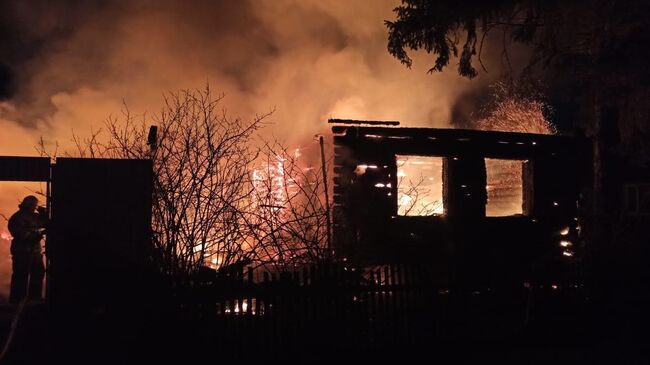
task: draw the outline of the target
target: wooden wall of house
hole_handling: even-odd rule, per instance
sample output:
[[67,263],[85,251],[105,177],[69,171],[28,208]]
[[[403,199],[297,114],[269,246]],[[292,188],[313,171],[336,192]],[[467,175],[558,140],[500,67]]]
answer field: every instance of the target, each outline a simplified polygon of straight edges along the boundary
[[[338,126],[333,128],[335,149],[334,208],[334,233],[335,247],[339,255],[353,260],[371,262],[396,262],[425,261],[440,268],[440,278],[447,280],[451,275],[462,281],[462,276],[479,277],[490,271],[495,275],[505,275],[513,270],[529,271],[531,260],[549,251],[548,242],[556,237],[558,230],[576,217],[580,186],[586,179],[581,176],[579,166],[586,155],[580,150],[585,142],[566,137],[496,132],[407,128],[387,128]],[[417,217],[397,216],[397,155],[443,156],[444,200],[445,215],[441,216]],[[523,165],[524,193],[524,214],[507,217],[486,217],[486,177],[485,158],[515,159],[528,161]],[[509,267],[500,274],[489,267]],[[364,174],[354,173],[359,166],[367,166]]]

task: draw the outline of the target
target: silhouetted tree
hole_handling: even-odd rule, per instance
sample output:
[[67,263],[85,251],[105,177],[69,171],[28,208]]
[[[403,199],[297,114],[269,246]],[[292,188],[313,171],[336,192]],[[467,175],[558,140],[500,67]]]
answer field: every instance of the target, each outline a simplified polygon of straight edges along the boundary
[[578,70],[593,69],[598,73],[609,67],[617,67],[612,58],[634,64],[637,71],[644,71],[641,61],[646,59],[647,52],[634,45],[647,44],[647,14],[650,7],[647,1],[628,1],[624,2],[608,0],[587,1],[583,0],[559,1],[530,0],[466,1],[439,0],[402,0],[402,4],[394,9],[396,20],[384,22],[388,29],[388,51],[409,68],[413,63],[406,50],[423,50],[436,56],[434,63],[429,72],[442,71],[454,56],[459,58],[458,71],[460,75],[471,78],[478,74],[474,61],[475,56],[485,71],[481,58],[488,34],[497,32],[501,40],[500,51],[509,65],[508,46],[510,41],[525,43],[534,46],[530,66],[539,64],[571,67]]
[[213,96],[208,86],[204,91],[183,91],[167,95],[159,115],[151,118],[157,127],[157,140],[154,147],[146,142],[151,121],[144,118],[140,122],[125,108],[122,118],[109,118],[105,124],[105,131],[96,131],[86,138],[73,137],[80,157],[151,158],[154,163],[154,186],[153,231],[159,264],[166,273],[191,272],[204,265],[218,267],[252,259],[256,248],[249,247],[247,227],[244,214],[251,206],[252,187],[249,177],[250,168],[257,157],[257,151],[252,145],[251,141],[256,132],[263,127],[267,114],[255,117],[249,121],[229,117],[220,107],[223,96]]
[[[472,78],[478,74],[472,63],[472,58],[477,52],[477,43],[479,34],[477,23],[480,22],[480,32],[487,33],[491,28],[495,20],[505,18],[512,12],[516,1],[496,1],[492,2],[478,1],[439,1],[403,0],[401,5],[393,10],[397,15],[396,21],[386,21],[385,23],[389,30],[388,47],[389,52],[407,66],[411,68],[412,62],[405,49],[417,50],[423,49],[428,53],[436,54],[436,59],[429,72],[442,71],[448,64],[451,58],[459,56],[459,47],[462,43],[458,70],[460,75]],[[484,44],[481,38],[480,45]]]
[[[218,269],[241,263],[271,266],[280,271],[293,267],[322,260],[326,253],[326,214],[321,170],[300,165],[297,156],[279,143],[262,142],[261,148],[256,140],[268,114],[257,116],[249,121],[229,117],[218,107],[224,96],[214,97],[207,86],[204,91],[183,91],[166,96],[159,116],[138,121],[125,106],[122,118],[108,118],[103,130],[92,131],[88,137],[73,136],[77,155],[84,157],[135,158],[152,159],[154,163],[154,187],[153,230],[158,264],[167,273],[191,273],[203,266]],[[157,139],[153,145],[147,138],[151,122],[157,126]]]

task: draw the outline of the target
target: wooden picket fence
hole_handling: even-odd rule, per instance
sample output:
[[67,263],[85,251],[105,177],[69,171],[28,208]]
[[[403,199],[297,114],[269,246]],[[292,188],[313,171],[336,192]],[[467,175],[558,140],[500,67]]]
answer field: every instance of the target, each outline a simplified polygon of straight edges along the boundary
[[180,309],[181,321],[194,331],[195,337],[186,339],[205,349],[227,348],[230,354],[240,354],[245,357],[253,349],[269,354],[281,352],[322,351],[325,347],[329,351],[374,351],[382,349],[428,346],[434,340],[474,339],[478,340],[504,338],[520,334],[530,316],[530,290],[524,287],[507,289],[479,288],[453,290],[434,286],[429,269],[423,265],[386,265],[361,269],[342,265],[329,264],[309,267],[279,274],[266,271],[241,270],[224,276],[182,279],[175,282],[174,300]]

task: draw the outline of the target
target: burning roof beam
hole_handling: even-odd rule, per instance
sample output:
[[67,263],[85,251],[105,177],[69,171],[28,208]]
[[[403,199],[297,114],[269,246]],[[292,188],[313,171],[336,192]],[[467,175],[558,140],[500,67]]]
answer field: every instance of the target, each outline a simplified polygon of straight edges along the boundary
[[397,126],[401,125],[399,121],[369,121],[363,120],[341,119],[329,119],[327,123],[336,124],[359,125],[363,125],[388,126]]

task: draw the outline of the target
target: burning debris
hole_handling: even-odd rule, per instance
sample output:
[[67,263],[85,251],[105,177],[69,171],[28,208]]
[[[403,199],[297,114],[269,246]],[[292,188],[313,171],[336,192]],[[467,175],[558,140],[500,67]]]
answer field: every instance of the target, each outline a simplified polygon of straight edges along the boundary
[[[247,209],[239,211],[244,226],[241,230],[240,242],[242,251],[249,257],[248,264],[252,267],[264,266],[279,271],[320,260],[324,256],[326,247],[326,226],[323,178],[320,171],[307,164],[300,147],[290,151],[278,144],[264,146],[255,162],[251,164],[249,173],[250,193],[243,197]],[[209,240],[194,247],[194,253],[198,260],[203,260],[205,266],[217,270],[227,268],[233,261],[228,259],[229,251],[219,250],[219,246]]]
[[251,179],[255,193],[253,196],[254,206],[261,209],[268,208],[274,213],[279,214],[286,204],[290,196],[294,194],[297,187],[297,182],[294,177],[286,175],[285,168],[286,159],[279,155],[275,155],[268,158],[259,168],[253,169]]

